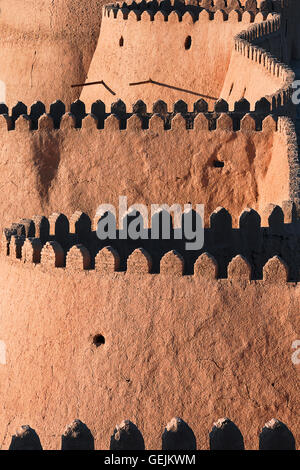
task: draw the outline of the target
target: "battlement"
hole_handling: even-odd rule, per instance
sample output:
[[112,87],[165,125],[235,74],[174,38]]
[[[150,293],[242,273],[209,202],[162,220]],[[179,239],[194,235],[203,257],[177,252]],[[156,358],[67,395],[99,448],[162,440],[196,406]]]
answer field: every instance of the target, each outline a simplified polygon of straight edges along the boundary
[[229,110],[229,105],[223,98],[215,102],[214,111],[208,112],[208,103],[203,99],[199,99],[194,103],[193,108],[189,110],[187,103],[181,100],[173,104],[173,109],[168,109],[168,105],[163,100],[159,100],[153,104],[152,110],[148,112],[146,104],[141,100],[133,104],[131,112],[127,112],[126,104],[120,99],[111,105],[110,112],[106,112],[106,105],[100,100],[92,104],[90,112],[87,113],[85,104],[79,100],[72,104],[67,112],[66,107],[61,101],[57,101],[50,106],[49,113],[46,113],[46,108],[43,103],[39,102],[34,103],[29,110],[24,103],[18,102],[10,111],[5,104],[0,105],[0,131],[23,131],[48,130],[87,129],[136,130],[160,128],[167,130],[180,128],[191,130],[219,130],[246,131],[277,130],[277,118],[275,114],[284,107],[287,102],[284,98],[280,101],[263,99],[256,102],[253,110],[246,98],[235,102],[233,110]]
[[282,79],[283,83],[282,87],[273,94],[265,97],[272,103],[273,109],[279,109],[289,104],[293,91],[292,84],[294,80],[294,74],[290,68],[281,62],[269,52],[260,47],[261,43],[269,37],[271,39],[276,33],[279,34],[281,29],[281,14],[272,12],[268,14],[268,10],[260,11],[254,7],[250,10],[243,7],[239,9],[229,7],[227,11],[223,10],[221,3],[225,7],[225,2],[217,2],[219,9],[211,11],[199,8],[198,10],[190,10],[191,6],[182,4],[182,8],[176,9],[175,5],[168,10],[164,10],[160,3],[155,11],[146,3],[140,3],[135,9],[133,5],[127,6],[105,6],[105,12],[109,17],[111,11],[113,13],[110,18],[123,20],[152,21],[162,18],[164,22],[174,22],[192,23],[198,21],[202,23],[208,21],[236,23],[236,22],[249,23],[256,22],[247,30],[242,32],[235,36],[235,50],[244,56],[262,66],[264,70],[273,76]]
[[194,18],[198,18],[203,11],[207,11],[211,16],[213,18],[215,12],[221,10],[227,14],[232,11],[236,11],[240,13],[247,12],[254,14],[260,11],[267,12],[271,11],[273,9],[273,5],[271,1],[261,0],[256,1],[256,0],[247,1],[239,0],[198,0],[194,1],[174,0],[162,0],[144,1],[138,2],[134,1],[122,2],[117,2],[104,6],[104,15],[116,17],[120,9],[126,18],[129,12],[134,11],[137,16],[139,16],[144,12],[149,12],[150,15],[154,15],[157,12],[162,12],[165,16],[175,11],[179,16],[183,16],[187,12],[191,14]]
[[[300,203],[300,163],[292,100],[294,74],[287,64],[300,57],[298,0],[163,0],[118,2],[99,9],[99,0],[58,2],[40,13],[34,1],[16,16],[18,5],[1,11],[4,35],[1,42],[3,97],[7,105],[0,103],[0,185],[1,189],[0,228],[0,380],[4,399],[0,423],[0,442],[11,449],[54,448],[65,424],[80,414],[61,435],[61,449],[84,448],[190,450],[208,447],[212,449],[295,449],[299,403],[297,388],[299,377]],[[18,424],[29,420],[39,433],[24,425],[10,438]],[[126,419],[113,429],[112,424],[129,415],[137,425]],[[97,422],[101,403],[101,431]],[[222,418],[210,426],[216,416],[231,416]]]
[[[86,86],[82,89],[81,100],[89,104],[98,96],[107,103],[112,103],[113,96],[119,96],[129,105],[141,97],[148,107],[156,100],[161,89],[161,98],[169,104],[183,97],[191,107],[193,95],[198,95],[207,100],[210,111],[219,97],[228,100],[231,108],[238,99],[246,98],[254,110],[256,102],[265,96],[271,103],[273,112],[287,115],[293,112],[291,101],[293,73],[284,63],[286,58],[279,44],[283,36],[281,14],[268,8],[257,9],[252,1],[240,7],[235,1],[230,4],[218,1],[211,11],[196,5],[171,5],[167,8],[164,2],[157,4],[143,2],[139,4],[117,4],[104,7],[103,19],[98,46],[93,59],[86,84],[92,83],[101,78],[97,94],[95,87]],[[142,68],[136,57],[142,57],[147,48],[158,50],[155,58],[150,55]],[[245,60],[237,68],[234,57],[235,53]],[[167,75],[159,65],[162,61],[166,63]],[[163,38],[159,35],[162,27],[167,29]],[[134,41],[135,36],[144,37],[142,42]],[[195,63],[199,63],[202,73],[198,73]],[[267,51],[266,44],[271,44],[271,50]],[[173,60],[167,55],[170,48]],[[205,61],[209,49],[211,57]],[[100,62],[105,65],[100,69]],[[122,76],[117,72],[122,69]],[[242,75],[237,74],[242,69]]]
[[[182,418],[174,417],[164,428],[160,437],[162,450],[167,451],[194,450],[198,448],[197,439],[193,430]],[[209,444],[210,450],[245,450],[243,435],[235,423],[228,418],[220,418],[214,423],[209,435]],[[294,435],[286,425],[280,421],[274,418],[265,423],[259,435],[259,450],[296,450],[296,445]],[[145,451],[145,443],[143,435],[139,428],[131,420],[124,420],[116,426],[111,435],[106,437],[107,443],[111,451]],[[76,418],[71,424],[67,425],[61,437],[61,450],[95,450],[94,436],[88,426]],[[40,438],[34,429],[27,425],[23,425],[18,428],[11,439],[9,450],[43,450]],[[118,456],[117,462],[121,461],[122,457]]]
[[[0,157],[3,167],[0,180],[9,197],[3,201],[0,217],[3,228],[14,218],[28,217],[35,213],[50,214],[57,206],[57,198],[62,198],[59,210],[70,215],[79,207],[93,219],[101,200],[118,207],[118,196],[127,196],[129,205],[137,202],[147,204],[163,202],[172,205],[175,201],[183,206],[187,203],[206,205],[205,226],[209,225],[208,216],[217,206],[225,206],[230,212],[233,219],[233,225],[237,228],[240,212],[246,207],[252,207],[261,212],[268,203],[282,205],[283,201],[292,200],[298,203],[299,195],[299,163],[297,159],[293,126],[288,118],[270,114],[270,103],[262,98],[251,113],[247,99],[236,102],[234,111],[228,111],[228,103],[219,99],[213,112],[207,111],[207,102],[199,99],[190,110],[184,101],[177,102],[171,109],[160,99],[149,112],[142,100],[136,103],[130,113],[122,101],[117,101],[107,112],[103,102],[97,101],[88,111],[80,100],[72,104],[68,112],[60,101],[53,104],[47,115],[44,107],[37,103],[28,110],[20,103],[8,114],[0,116],[0,130],[3,143]],[[12,180],[18,185],[18,192],[13,191]],[[24,185],[19,184],[25,175]],[[95,174],[94,168],[100,169]]]
[[[246,281],[262,279],[273,282],[300,281],[300,225],[295,219],[294,206],[288,201],[282,209],[274,205],[268,205],[261,218],[253,209],[247,209],[241,214],[239,228],[233,229],[230,214],[223,208],[219,208],[210,215],[210,227],[204,230],[204,246],[201,250],[186,251],[185,244],[187,240],[183,232],[182,240],[178,236],[189,217],[193,216],[196,223],[202,224],[196,212],[182,214],[182,226],[178,227],[173,224],[171,216],[163,211],[153,215],[150,229],[140,213],[134,216],[129,214],[121,220],[121,228],[117,228],[115,237],[102,241],[97,238],[96,230],[100,215],[95,218],[93,232],[91,219],[80,211],[76,211],[69,220],[64,214],[54,213],[49,218],[36,216],[31,219],[23,219],[4,230],[1,246],[1,252],[12,259],[19,259],[26,263],[40,264],[44,266],[80,270],[94,270],[102,274],[128,271],[127,274],[156,274],[176,276],[191,275],[215,279],[242,280]],[[133,240],[126,236],[129,224],[136,216],[141,226],[140,238]],[[159,224],[163,219],[169,223],[170,235],[168,240],[161,238]],[[117,222],[114,218],[113,225],[117,227]]]
[[266,96],[266,99],[272,103],[272,108],[275,109],[284,106],[291,111],[293,107],[291,103],[291,99],[293,92],[293,83],[295,79],[295,74],[287,65],[282,63],[269,52],[260,47],[261,43],[269,36],[270,38],[281,31],[281,14],[271,13],[266,18],[260,12],[255,19],[256,23],[252,25],[245,31],[240,32],[235,38],[235,51],[257,64],[263,67],[270,75],[281,79],[283,83],[281,88],[271,95]]
[[178,22],[189,23],[213,21],[218,22],[239,22],[246,23],[254,21],[259,13],[260,17],[266,18],[268,12],[256,12],[240,9],[231,9],[226,11],[226,9],[220,9],[210,10],[198,8],[190,5],[187,5],[181,8],[164,8],[160,5],[157,9],[153,9],[146,6],[143,8],[134,8],[126,6],[119,7],[113,6],[105,6],[103,11],[105,17],[115,20],[142,21],[161,21],[169,23]]

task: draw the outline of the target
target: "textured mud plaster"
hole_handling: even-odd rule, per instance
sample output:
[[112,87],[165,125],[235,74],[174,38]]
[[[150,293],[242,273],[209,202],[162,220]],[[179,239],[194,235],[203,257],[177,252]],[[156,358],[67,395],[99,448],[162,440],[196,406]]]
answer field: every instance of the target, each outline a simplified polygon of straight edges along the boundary
[[[180,204],[205,204],[206,225],[209,214],[221,205],[231,212],[235,227],[242,211],[247,207],[262,209],[271,202],[281,205],[282,201],[289,200],[289,176],[288,156],[284,150],[285,141],[271,127],[259,132],[249,132],[220,129],[212,131],[186,129],[185,121],[174,124],[172,130],[164,131],[162,120],[158,124],[154,115],[147,130],[133,128],[129,123],[127,129],[121,131],[107,123],[103,130],[83,126],[83,129],[63,128],[56,130],[42,129],[34,132],[18,129],[8,132],[3,127],[0,131],[2,140],[0,155],[0,188],[6,195],[0,206],[0,222],[3,227],[19,218],[42,214],[48,215],[57,210],[57,201],[59,201],[59,210],[69,216],[79,207],[93,219],[97,208],[104,201],[118,207],[120,195],[128,197],[128,205],[136,203],[173,205],[174,201]],[[220,168],[214,166],[216,160],[224,162],[224,166]]]
[[[145,438],[146,448],[159,449],[161,432],[172,416],[181,416],[194,431],[199,448],[208,448],[208,435],[216,416],[229,416],[239,427],[245,439],[245,448],[256,448],[258,435],[264,422],[275,416],[288,425],[299,443],[298,415],[299,405],[299,367],[291,362],[291,344],[299,335],[299,286],[290,283],[261,281],[249,282],[206,280],[193,276],[101,274],[76,273],[59,268],[35,267],[1,259],[0,278],[0,307],[1,315],[0,336],[7,344],[7,366],[0,366],[1,393],[6,400],[0,418],[0,440],[4,449],[9,445],[10,437],[21,422],[29,423],[38,433],[44,448],[59,448],[59,438],[66,423],[78,417],[89,427],[95,438],[95,448],[107,448],[115,424],[129,417],[135,422]],[[98,348],[92,343],[96,333],[105,336],[105,343]]]
[[0,79],[6,83],[6,103],[11,106],[21,99],[28,104],[40,99],[48,105],[57,99],[70,103],[79,97],[80,89],[71,89],[71,83],[84,83],[99,35],[101,22],[101,11],[104,0],[87,0],[78,2],[74,0],[29,0],[25,2],[21,0],[2,0],[0,20],[1,29],[0,44],[0,60],[1,64]]

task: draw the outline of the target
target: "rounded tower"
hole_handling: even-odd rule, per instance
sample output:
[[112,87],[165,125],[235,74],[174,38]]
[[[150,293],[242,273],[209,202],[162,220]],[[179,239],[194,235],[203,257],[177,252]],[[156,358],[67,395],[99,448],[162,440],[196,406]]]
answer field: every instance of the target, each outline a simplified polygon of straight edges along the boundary
[[1,0],[1,6],[0,23],[1,27],[0,48],[0,80],[5,84],[6,96],[0,98],[1,101],[5,101],[8,106],[12,106],[20,100],[29,105],[35,101],[40,100],[47,105],[59,98],[67,104],[77,99],[79,90],[69,87],[70,82],[84,82],[98,39],[101,20],[101,8],[106,0],[83,0],[79,2],[72,0],[29,0],[25,2],[21,0]]
[[[247,3],[243,6],[238,2],[202,2],[200,6],[164,0],[160,3],[154,2],[111,4],[104,7],[101,29],[98,44],[89,69],[86,85],[82,88],[81,99],[88,107],[99,98],[108,106],[119,98],[129,107],[140,99],[151,109],[156,100],[164,100],[170,108],[177,100],[184,100],[191,109],[193,103],[201,98],[207,101],[211,110],[218,98],[223,97],[222,92],[233,52],[235,39],[238,33],[249,28],[251,23],[264,21],[268,14],[260,12],[255,1],[252,6]],[[243,96],[243,89],[235,94],[235,99],[245,98],[254,102],[263,96],[275,92],[278,83],[267,84],[264,79],[264,87],[257,95]]]

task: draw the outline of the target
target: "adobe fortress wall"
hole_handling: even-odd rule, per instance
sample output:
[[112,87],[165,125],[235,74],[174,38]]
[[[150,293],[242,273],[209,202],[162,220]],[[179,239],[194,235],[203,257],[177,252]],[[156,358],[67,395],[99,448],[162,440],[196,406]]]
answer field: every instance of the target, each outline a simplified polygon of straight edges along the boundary
[[[69,216],[79,207],[93,218],[99,203],[106,202],[118,206],[120,196],[127,196],[129,205],[134,203],[155,204],[204,204],[206,216],[219,206],[225,206],[231,213],[235,227],[242,210],[247,206],[261,210],[269,203],[281,204],[287,200],[295,200],[297,193],[297,177],[298,168],[295,155],[288,150],[287,139],[295,133],[281,124],[284,118],[280,118],[279,123],[271,116],[264,118],[265,114],[249,114],[249,103],[243,101],[236,104],[236,113],[229,114],[227,102],[219,101],[216,105],[216,113],[175,113],[161,115],[142,112],[142,114],[124,114],[123,104],[117,103],[113,110],[120,115],[103,114],[103,107],[98,101],[92,110],[100,115],[86,115],[83,103],[77,102],[71,108],[73,112],[58,116],[58,109],[63,113],[62,103],[54,104],[52,110],[55,123],[60,128],[53,128],[53,118],[45,114],[37,119],[38,104],[32,107],[30,117],[22,115],[17,119],[18,113],[26,110],[21,103],[12,112],[12,117],[1,115],[0,187],[4,195],[0,209],[0,222],[3,227],[16,217],[29,217],[35,213],[49,214],[55,210],[59,200],[61,210]],[[265,111],[270,108],[267,100],[257,103],[257,110]],[[166,106],[162,101],[154,104],[154,110],[164,112]],[[186,109],[186,103],[176,103],[175,109]],[[206,106],[202,101],[195,106]],[[140,110],[144,108],[139,101]]]
[[[53,3],[49,0],[29,1],[14,0],[13,4],[8,0],[2,0],[0,20],[1,29],[0,48],[0,80],[6,84],[6,103],[10,106],[14,106],[19,98],[28,103],[40,100],[48,105],[57,98],[69,104],[80,96],[81,88],[71,88],[72,84],[85,82],[96,47],[99,36],[102,15],[101,8],[106,2],[102,0],[77,1],[73,0],[58,0]],[[104,63],[99,63],[103,56],[100,50],[96,51],[94,68],[98,80],[102,80],[103,65],[112,67],[112,75],[116,76],[116,94],[123,99],[129,96],[129,106],[141,96],[140,92],[132,99],[133,90],[128,91],[128,84],[138,73],[139,77],[145,73],[159,71],[168,83],[177,75],[180,83],[183,71],[181,57],[188,68],[192,64],[192,70],[202,68],[203,82],[197,82],[194,73],[188,80],[192,84],[220,92],[229,62],[232,37],[230,30],[234,33],[238,33],[238,25],[229,25],[230,19],[239,16],[239,24],[243,27],[242,15],[245,8],[250,10],[252,19],[264,2],[247,2],[235,0],[213,2],[209,1],[201,1],[200,7],[194,7],[194,11],[199,11],[203,7],[210,9],[210,24],[206,26],[202,25],[196,39],[192,34],[200,27],[193,23],[189,30],[181,24],[171,29],[168,21],[162,26],[166,32],[159,31],[157,42],[150,41],[149,34],[159,24],[143,25],[138,21],[134,26],[124,21],[124,33],[128,34],[121,52],[118,43],[121,34],[116,22],[110,21],[105,28],[106,32],[102,33],[99,44],[103,49]],[[286,39],[295,56],[299,47],[297,32],[298,4],[290,1],[283,11],[288,12],[288,30]],[[147,45],[159,51],[160,64],[166,64],[153,69],[151,63],[155,53],[145,55],[139,35],[140,31],[144,35]],[[189,51],[184,50],[185,34],[192,36],[192,46]],[[220,9],[225,17],[225,24],[216,26],[212,20],[214,16],[222,23]],[[208,65],[217,60],[219,65],[210,69],[200,66],[207,60]],[[179,99],[175,90],[169,90],[171,101]],[[160,3],[164,9],[172,8],[171,2],[165,1]],[[119,90],[120,81],[125,80],[124,73],[126,74],[126,94],[122,86]],[[106,93],[96,86],[97,97],[93,101]],[[116,47],[111,52],[111,46],[102,43],[104,39]],[[135,4],[138,9],[147,3],[142,2]],[[118,73],[118,60],[122,67],[122,74]],[[180,9],[178,5],[185,5],[180,2],[175,2],[175,7]],[[157,8],[159,3],[153,2],[153,7]],[[150,85],[144,85],[143,92],[146,87],[154,88]],[[187,99],[186,93],[179,98]],[[134,68],[133,58],[138,62]],[[151,97],[151,102],[155,101],[157,97]],[[194,5],[187,5],[192,11]],[[283,31],[287,28],[284,22]],[[117,31],[112,33],[111,28]]]
[[[200,448],[208,448],[207,435],[216,416],[227,416],[237,423],[245,437],[246,448],[256,448],[261,424],[275,416],[288,424],[299,446],[299,367],[292,363],[293,344],[299,337],[299,246],[299,221],[292,201],[299,205],[299,166],[296,136],[291,119],[277,116],[288,110],[290,71],[250,44],[254,30],[240,36],[231,60],[250,63],[269,79],[264,82],[271,88],[258,90],[269,98],[257,101],[256,94],[242,100],[234,87],[230,103],[219,99],[210,113],[204,100],[178,101],[178,96],[160,94],[146,103],[139,101],[141,94],[127,104],[119,101],[110,107],[99,101],[69,103],[72,95],[67,95],[66,106],[61,102],[50,103],[59,96],[56,86],[64,76],[53,82],[39,52],[32,63],[22,48],[29,43],[28,54],[34,53],[35,37],[26,29],[13,57],[9,35],[3,52],[11,62],[5,72],[17,68],[10,82],[9,97],[22,96],[29,104],[44,80],[55,89],[46,93],[45,104],[37,102],[29,109],[22,103],[10,108],[0,104],[0,186],[1,190],[0,227],[24,217],[0,238],[0,340],[5,347],[5,359],[0,365],[2,408],[0,416],[0,448],[7,448],[17,425],[27,423],[37,429],[45,448],[59,448],[56,438],[66,423],[78,417],[92,430],[97,448],[107,448],[113,424],[130,416],[146,438],[146,448],[159,449],[158,432],[173,415],[181,416],[194,430]],[[99,203],[117,204],[119,195],[128,196],[128,203],[204,203],[206,216],[205,247],[197,253],[182,252],[180,243],[151,241],[141,249],[132,241],[99,242],[84,211],[92,218]],[[68,36],[56,64],[62,73],[75,48]],[[172,21],[179,38],[179,27],[197,28],[187,17],[179,23],[175,13],[155,32],[164,40],[163,27]],[[121,19],[124,24],[152,28],[156,23],[144,18]],[[218,31],[227,34],[223,13],[215,12]],[[72,80],[86,70],[80,51],[75,74],[69,76]],[[27,220],[35,214],[50,214],[58,208],[72,218],[56,213]],[[24,85],[31,76],[29,70],[33,73],[28,95],[24,96]],[[250,74],[241,78],[240,88],[255,78]],[[140,71],[145,67],[145,57],[137,56]],[[239,14],[232,13],[237,25],[241,25]],[[119,17],[108,20],[119,25]]]
[[228,70],[221,95],[221,97],[227,100],[231,106],[237,99],[246,98],[251,104],[262,96],[267,97],[269,101],[281,102],[290,99],[293,90],[292,85],[294,78],[294,73],[285,65],[280,62],[284,60],[286,39],[283,33],[284,22],[281,15],[277,14],[270,14],[263,21],[263,16],[260,12],[256,17],[256,23],[250,26],[248,29],[237,34],[234,40],[235,42]]
[[71,84],[85,81],[89,67],[98,39],[101,21],[101,10],[106,0],[57,0],[53,1],[49,0],[1,0],[0,25],[1,29],[0,42],[0,80],[6,84],[6,104],[13,107],[21,97],[26,102],[32,103],[38,99],[48,104],[59,98],[69,104],[79,98],[79,89],[71,88]]
[[[88,425],[95,437],[96,448],[107,448],[113,424],[129,416],[135,421],[146,438],[146,446],[151,449],[159,448],[158,431],[174,414],[183,417],[194,430],[200,449],[208,448],[207,434],[216,415],[229,417],[236,422],[245,436],[246,448],[255,448],[261,423],[275,416],[288,423],[298,445],[300,439],[297,412],[299,408],[299,370],[292,362],[292,343],[298,338],[299,298],[299,284],[286,282],[286,268],[275,259],[267,264],[263,281],[249,281],[249,269],[242,259],[232,261],[227,280],[215,279],[215,268],[207,259],[193,276],[179,276],[177,257],[166,260],[164,272],[156,275],[147,274],[147,262],[134,257],[126,274],[101,271],[84,271],[70,259],[69,268],[54,268],[53,250],[45,250],[40,266],[1,256],[0,271],[0,308],[1,312],[0,339],[6,343],[6,365],[0,365],[2,408],[0,419],[0,440],[2,449],[8,447],[11,436],[20,422],[29,423],[37,429],[45,448],[59,448],[57,437],[64,424],[78,417]],[[92,343],[96,335],[103,335],[105,342],[97,347]]]
[[[162,10],[157,12],[120,9],[116,10],[105,7],[103,11],[103,18],[99,40],[86,81],[91,82],[103,80],[109,88],[99,85],[82,88],[81,100],[89,104],[99,98],[109,104],[119,97],[129,106],[140,98],[149,106],[158,99],[162,99],[170,105],[179,99],[184,99],[188,104],[192,104],[197,96],[206,99],[211,107],[220,96],[230,61],[231,54],[234,44],[234,36],[248,26],[255,16],[247,12],[232,11],[228,14],[220,10],[213,12],[202,10],[196,14],[189,11],[182,13],[175,11],[167,13]],[[264,80],[259,98],[276,90],[280,84],[280,80]],[[155,80],[158,84],[151,83],[131,85],[149,80]],[[186,49],[188,40],[191,46]]]
[[[244,278],[256,280],[263,279],[265,266],[270,258],[279,257],[283,260],[282,267],[285,280],[300,281],[300,253],[299,222],[296,217],[295,206],[289,201],[284,201],[282,208],[270,203],[261,214],[249,208],[242,211],[239,218],[238,227],[232,227],[232,216],[224,207],[218,207],[209,217],[209,227],[204,228],[201,238],[202,215],[195,211],[189,212],[185,211],[178,219],[164,210],[157,211],[148,218],[146,214],[137,216],[131,209],[124,215],[105,210],[106,215],[98,213],[92,221],[84,212],[78,210],[68,219],[63,213],[55,212],[48,217],[36,215],[31,218],[21,218],[3,230],[1,241],[1,252],[12,259],[21,259],[25,262],[46,265],[51,268],[55,267],[82,270],[118,272],[123,271],[131,272],[164,273],[171,260],[176,268],[176,275],[197,275],[206,257],[202,253],[209,253],[212,270],[218,278],[230,277],[232,259],[241,254],[244,258]],[[195,243],[186,243],[193,241],[184,228],[191,225],[192,216],[194,230],[198,230]],[[98,234],[103,232],[103,224],[109,223],[104,237]],[[133,224],[136,228],[137,236],[132,236]],[[167,237],[160,234],[169,232]]]
[[[106,6],[103,10],[103,19],[99,40],[87,78],[87,84],[103,80],[103,84],[83,87],[80,99],[89,104],[99,98],[108,103],[113,102],[117,96],[130,105],[141,97],[148,105],[160,98],[170,104],[179,99],[184,99],[190,106],[197,95],[207,100],[212,110],[214,102],[221,96],[231,104],[245,96],[252,105],[263,96],[274,95],[284,87],[288,89],[291,85],[292,77],[280,62],[284,60],[286,53],[286,43],[280,14],[254,11],[231,10],[227,12],[223,10],[210,11],[174,10],[166,11],[162,8],[157,11],[127,8],[126,4],[121,8],[117,5]],[[258,49],[267,57],[257,57]],[[246,41],[250,50],[249,54],[244,49]]]

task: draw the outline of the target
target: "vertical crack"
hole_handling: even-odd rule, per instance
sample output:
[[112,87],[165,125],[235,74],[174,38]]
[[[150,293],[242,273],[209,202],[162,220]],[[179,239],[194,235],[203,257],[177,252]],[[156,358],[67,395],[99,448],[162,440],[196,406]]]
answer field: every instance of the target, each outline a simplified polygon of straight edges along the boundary
[[31,69],[31,89],[33,85],[32,81],[34,80],[32,80],[33,78],[33,71],[36,59],[36,55],[37,51],[35,50],[34,54],[33,61]]

